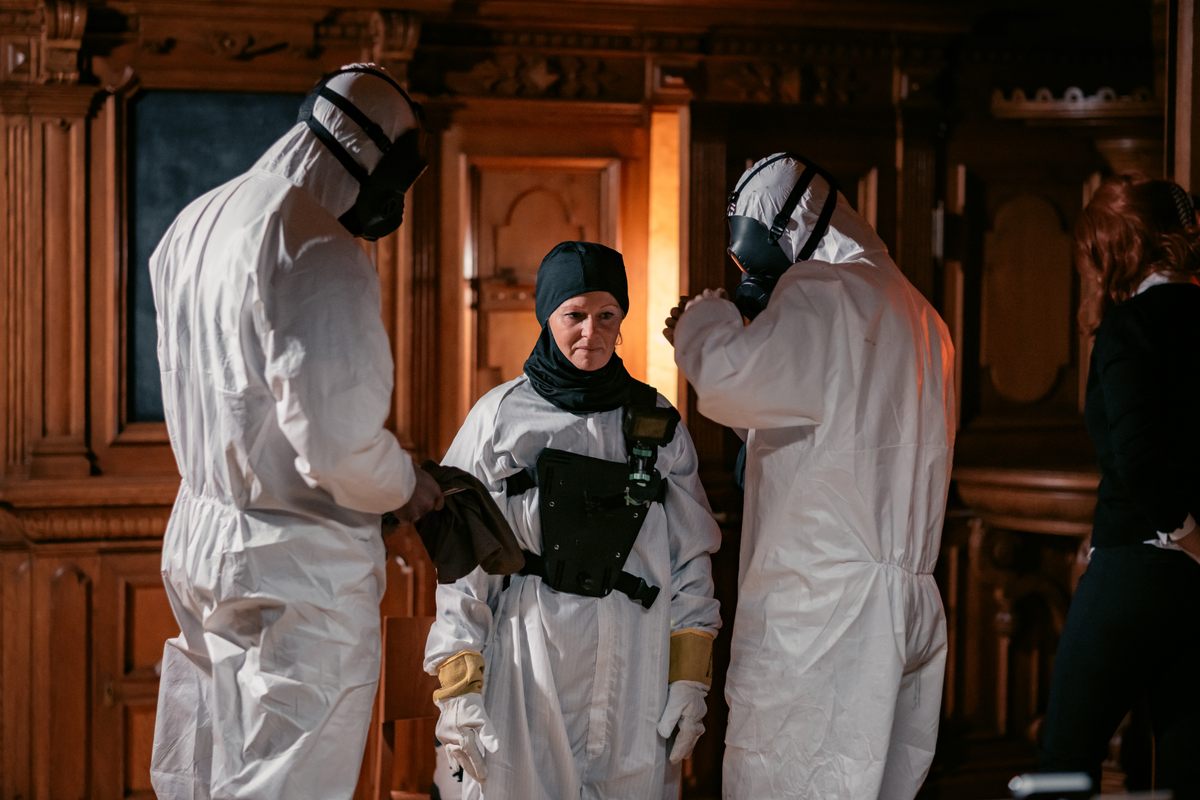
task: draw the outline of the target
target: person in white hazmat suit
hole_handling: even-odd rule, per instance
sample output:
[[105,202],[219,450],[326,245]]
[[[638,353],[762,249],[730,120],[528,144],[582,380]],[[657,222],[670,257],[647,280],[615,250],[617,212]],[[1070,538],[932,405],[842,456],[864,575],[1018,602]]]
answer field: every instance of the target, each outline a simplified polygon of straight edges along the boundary
[[380,314],[380,288],[372,263],[354,239],[384,236],[400,225],[404,192],[422,171],[418,109],[384,70],[353,64],[321,82],[301,107],[301,119],[245,173],[193,201],[179,214],[150,259],[166,422],[182,481],[163,541],[162,569],[167,595],[182,632],[164,647],[151,773],[158,798],[350,798],[355,787],[378,678],[380,653],[379,606],[385,578],[380,514],[397,509],[408,520],[441,505],[441,492],[384,427],[393,387],[393,363]]
[[629,303],[621,254],[599,244],[564,241],[545,256],[537,275],[536,312],[543,329],[521,376],[489,391],[472,409],[442,462],[470,471],[489,488],[525,551],[526,569],[508,579],[476,571],[456,583],[437,586],[437,617],[427,641],[425,668],[441,680],[435,698],[441,711],[436,730],[452,761],[464,768],[464,797],[473,800],[623,800],[678,796],[680,765],[701,734],[711,676],[711,644],[720,622],[708,555],[719,546],[719,533],[698,478],[696,450],[673,408],[651,388],[631,378],[613,348]]
[[732,800],[755,798],[913,798],[930,768],[938,728],[946,646],[944,612],[933,576],[947,497],[955,424],[952,344],[943,321],[894,264],[876,233],[838,194],[829,174],[798,156],[775,154],[756,163],[742,176],[729,200],[730,252],[745,274],[732,303],[712,289],[673,310],[664,332],[675,344],[676,360],[695,389],[700,414],[746,432],[745,503],[736,612],[726,692],[730,713],[723,769],[723,796]]

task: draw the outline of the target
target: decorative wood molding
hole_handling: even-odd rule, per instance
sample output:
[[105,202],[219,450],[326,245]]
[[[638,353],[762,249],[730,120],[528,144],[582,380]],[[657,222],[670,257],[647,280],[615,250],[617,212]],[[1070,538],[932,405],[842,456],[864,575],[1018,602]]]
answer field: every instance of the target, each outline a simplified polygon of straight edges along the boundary
[[1099,478],[1096,473],[974,467],[955,467],[953,477],[959,496],[969,509],[991,526],[1009,530],[1077,537],[1085,537],[1090,534]]
[[426,94],[447,94],[458,96],[553,99],[636,103],[642,101],[645,85],[644,58],[608,58],[590,55],[557,55],[538,52],[501,52],[489,54],[431,53],[426,55],[423,50],[418,52],[413,64],[414,88]]
[[39,510],[23,512],[18,517],[22,530],[31,542],[79,540],[137,539],[162,538],[170,515],[170,506],[159,509],[128,509],[116,508],[96,509],[89,512],[76,510]]
[[993,116],[1000,119],[1014,119],[1049,122],[1086,122],[1104,120],[1156,118],[1163,114],[1162,102],[1154,97],[1149,89],[1139,87],[1128,94],[1120,94],[1108,87],[1101,87],[1095,94],[1087,95],[1078,87],[1069,87],[1061,97],[1055,97],[1050,89],[1042,87],[1036,90],[1030,98],[1022,88],[1014,89],[1010,95],[999,89],[993,90],[990,107]]
[[45,30],[42,44],[44,51],[40,81],[47,83],[75,83],[80,79],[79,60],[83,34],[87,18],[87,0],[45,0]]
[[45,10],[40,4],[32,3],[29,8],[7,9],[0,10],[0,83],[35,83],[41,74],[42,44]]
[[393,73],[401,83],[407,85],[409,64],[414,57],[421,33],[421,18],[413,13],[397,11],[382,11],[372,15],[372,23],[369,29],[369,60],[383,65]]
[[[690,98],[718,102],[757,102],[839,107],[867,104],[888,106],[893,100],[891,67],[897,58],[897,45],[888,38],[821,36],[811,31],[800,31],[787,39],[726,33],[697,34],[509,29],[441,23],[427,25],[413,65],[414,88],[430,96],[492,96],[522,98],[592,100],[615,102],[687,102]],[[917,50],[911,61],[917,65],[927,51]]]
[[[421,20],[415,12],[402,10],[366,10],[328,5],[289,4],[285,12],[279,3],[263,2],[216,6],[168,3],[125,3],[118,9],[107,9],[104,25],[84,41],[83,54],[88,73],[103,86],[126,82],[125,74],[132,69],[141,83],[158,88],[217,89],[253,89],[265,91],[305,91],[320,74],[349,62],[375,61],[389,67],[403,80],[420,34]],[[254,64],[249,87],[246,64]]]

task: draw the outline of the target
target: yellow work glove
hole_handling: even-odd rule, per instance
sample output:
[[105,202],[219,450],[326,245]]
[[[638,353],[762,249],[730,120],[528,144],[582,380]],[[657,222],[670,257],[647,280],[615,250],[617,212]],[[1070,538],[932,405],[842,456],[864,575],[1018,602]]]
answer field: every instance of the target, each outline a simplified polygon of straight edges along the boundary
[[714,635],[699,629],[690,628],[673,632],[670,637],[670,650],[668,682],[681,680],[695,681],[711,688],[712,670],[712,648]]
[[479,651],[463,650],[445,659],[437,668],[437,675],[441,687],[433,692],[434,701],[442,700],[473,692],[481,694],[483,687],[484,660]]

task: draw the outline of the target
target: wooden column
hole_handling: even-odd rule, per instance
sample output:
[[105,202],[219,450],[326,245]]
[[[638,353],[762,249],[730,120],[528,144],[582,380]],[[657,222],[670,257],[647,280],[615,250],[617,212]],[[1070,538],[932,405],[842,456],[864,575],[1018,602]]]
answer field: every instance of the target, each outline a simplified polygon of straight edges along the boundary
[[5,227],[0,259],[0,288],[7,298],[0,316],[0,420],[0,476],[54,477],[88,475],[90,468],[85,440],[86,320],[86,204],[87,182],[86,121],[93,90],[78,87],[78,57],[87,14],[87,0],[44,0],[40,2],[6,3],[0,17],[0,159],[3,168],[0,195]]
[[1194,116],[1200,109],[1200,82],[1197,78],[1198,61],[1195,50],[1200,38],[1197,34],[1200,21],[1197,16],[1196,0],[1170,0],[1169,6],[1167,39],[1168,43],[1166,116],[1165,137],[1167,141],[1165,173],[1193,193],[1200,190],[1200,126],[1195,121]]

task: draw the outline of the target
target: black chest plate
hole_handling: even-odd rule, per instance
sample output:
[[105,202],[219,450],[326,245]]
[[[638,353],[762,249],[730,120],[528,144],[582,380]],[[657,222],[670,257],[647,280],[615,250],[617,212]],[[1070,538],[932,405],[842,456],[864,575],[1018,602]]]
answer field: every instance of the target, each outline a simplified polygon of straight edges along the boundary
[[616,587],[625,562],[644,522],[651,503],[630,501],[628,497],[629,467],[625,462],[610,461],[547,448],[539,456],[536,466],[545,571],[543,578],[552,588],[587,596],[605,597]]

